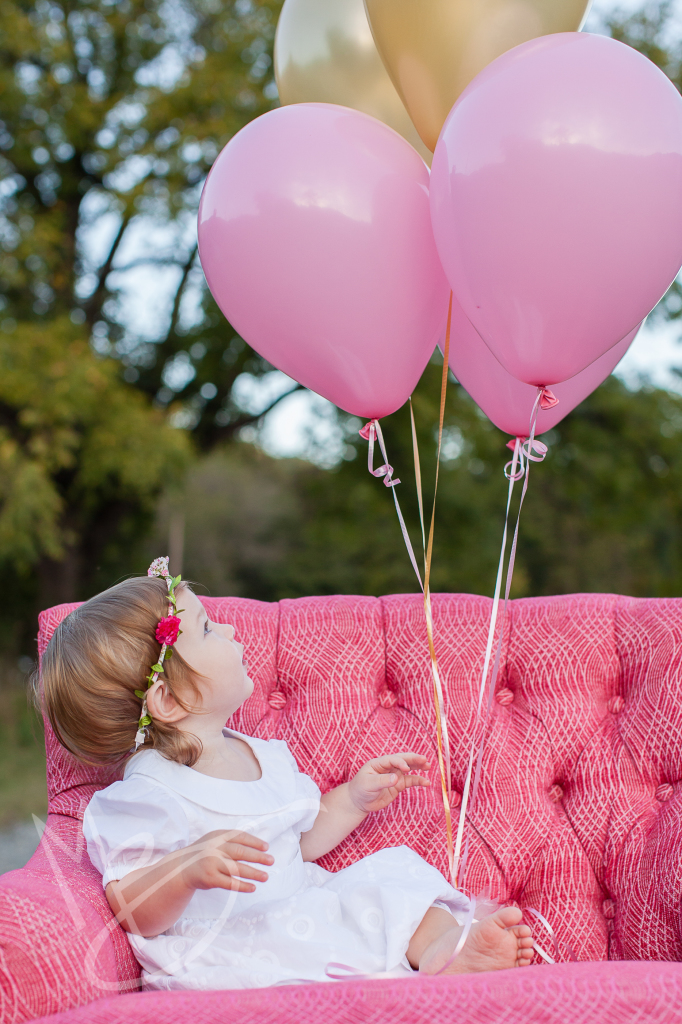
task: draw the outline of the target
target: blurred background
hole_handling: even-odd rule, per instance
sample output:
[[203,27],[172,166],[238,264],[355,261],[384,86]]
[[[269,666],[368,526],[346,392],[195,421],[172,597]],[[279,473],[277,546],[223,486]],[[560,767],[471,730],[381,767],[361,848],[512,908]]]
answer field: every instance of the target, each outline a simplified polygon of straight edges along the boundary
[[[197,254],[195,220],[203,182],[218,152],[241,126],[278,103],[271,57],[279,0],[5,0],[0,9],[0,556],[5,597],[0,622],[0,871],[22,864],[38,840],[31,814],[44,816],[46,803],[41,728],[26,699],[26,681],[34,663],[38,610],[57,603],[84,599],[169,552],[172,567],[213,595],[234,594],[265,600],[329,593],[381,594],[416,590],[389,492],[367,474],[360,422],[299,387],[256,355],[224,320],[208,293]],[[550,456],[533,471],[520,537],[513,597],[594,590],[656,597],[682,594],[682,354],[679,348],[682,289],[675,282],[612,377],[549,435]],[[453,380],[447,406],[432,583],[435,590],[491,594],[501,535],[506,441]],[[596,0],[585,29],[614,36],[646,54],[681,88],[682,24],[673,0],[625,5]],[[407,408],[382,421],[408,524],[416,542],[419,529]],[[433,485],[440,361],[435,355],[413,397],[427,497]]]

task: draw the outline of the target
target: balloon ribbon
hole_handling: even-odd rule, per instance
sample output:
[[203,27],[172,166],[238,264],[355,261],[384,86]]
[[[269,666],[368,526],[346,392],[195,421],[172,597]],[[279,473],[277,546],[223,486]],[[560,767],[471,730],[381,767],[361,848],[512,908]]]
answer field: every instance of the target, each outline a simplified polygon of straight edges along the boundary
[[[413,548],[404,520],[395,489],[400,480],[393,478],[393,468],[389,465],[382,433],[378,420],[371,420],[360,430],[360,435],[369,441],[368,458],[368,470],[374,477],[383,478],[385,486],[391,488],[404,541],[423,596],[424,610],[428,642],[436,717],[438,759],[446,827],[447,850],[450,878],[453,878],[454,854],[452,820],[450,807],[451,793],[451,767],[450,748],[442,685],[439,672],[433,637],[433,623],[430,587],[436,502],[443,431],[449,362],[449,354],[452,314],[452,292],[449,301],[441,384],[436,474],[428,542],[425,533],[420,467],[412,407],[410,402],[410,410],[422,539],[424,550],[424,581],[421,576]],[[375,435],[378,440],[384,460],[384,465],[374,469],[374,443]]]
[[[535,439],[538,411],[553,408],[559,401],[549,388],[539,386],[531,414],[528,438],[519,436],[507,444],[513,451],[513,459],[503,467],[509,484],[501,549],[483,667],[479,689],[476,717],[460,809],[456,840],[454,844],[450,809],[451,793],[450,748],[443,694],[433,637],[433,623],[430,586],[435,518],[448,374],[452,311],[452,292],[450,297],[443,357],[435,484],[428,543],[426,538],[420,462],[412,403],[410,398],[410,412],[416,482],[424,558],[424,578],[423,582],[395,489],[401,480],[393,478],[393,467],[389,464],[381,427],[376,419],[369,421],[359,432],[368,442],[368,471],[392,490],[397,515],[408,554],[424,597],[424,609],[431,665],[436,716],[438,757],[445,817],[449,869],[453,888],[459,888],[459,876],[464,884],[469,848],[469,837],[462,855],[464,829],[467,813],[473,811],[480,783],[485,739],[501,658],[503,631],[501,627],[492,670],[489,675],[493,644],[497,623],[508,536],[509,519],[514,483],[524,479],[506,574],[502,624],[506,618],[517,549],[521,512],[527,491],[531,462],[542,462],[547,454],[547,445]],[[454,952],[441,971],[445,970],[463,947],[473,922],[473,910],[468,918]],[[477,752],[476,739],[488,679],[487,705]],[[554,946],[558,950],[553,930],[538,911],[528,908],[548,930]],[[374,451],[376,437],[385,463],[374,469]],[[353,975],[363,973],[345,965],[329,964]],[[538,944],[533,943],[539,954],[548,962],[555,962]],[[340,975],[328,971],[328,975],[340,979]],[[570,949],[571,960],[576,958]]]

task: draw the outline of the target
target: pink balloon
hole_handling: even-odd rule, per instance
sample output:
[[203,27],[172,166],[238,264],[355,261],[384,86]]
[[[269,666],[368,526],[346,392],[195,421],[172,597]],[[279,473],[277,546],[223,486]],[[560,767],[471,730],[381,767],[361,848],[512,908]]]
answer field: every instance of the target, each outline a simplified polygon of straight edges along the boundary
[[[454,296],[453,301],[449,365],[456,378],[492,422],[501,430],[513,436],[528,436],[531,416],[537,394],[537,388],[524,383],[508,373],[495,357],[466,316]],[[608,377],[625,354],[639,330],[639,326],[578,374],[566,381],[552,386],[552,391],[560,402],[551,409],[537,411],[536,436],[554,427]]]
[[532,385],[551,385],[572,377],[640,324],[672,283],[682,264],[682,98],[656,65],[630,47],[607,37],[569,32],[539,38],[516,47],[495,60],[472,81],[449,113],[436,148],[431,178],[431,208],[436,243],[447,277],[467,316],[504,367],[518,379]]
[[383,123],[349,108],[319,103],[302,103],[281,107],[250,122],[221,151],[206,182],[199,211],[199,244],[202,263],[211,292],[226,317],[245,340],[276,367],[354,415],[371,418],[389,415],[407,400],[437,344],[447,312],[449,289],[435,249],[430,221],[428,168],[410,145]]

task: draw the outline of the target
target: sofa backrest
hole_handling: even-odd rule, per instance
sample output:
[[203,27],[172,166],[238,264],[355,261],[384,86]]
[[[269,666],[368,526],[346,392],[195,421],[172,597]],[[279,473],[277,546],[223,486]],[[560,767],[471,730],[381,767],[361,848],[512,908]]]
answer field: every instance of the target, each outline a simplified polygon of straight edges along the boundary
[[[471,847],[465,887],[539,910],[554,927],[562,959],[573,948],[580,959],[682,959],[680,927],[682,724],[682,600],[640,600],[610,595],[573,595],[513,601],[503,629],[503,657],[487,733],[480,793],[468,826]],[[335,871],[378,848],[406,843],[447,874],[444,821],[435,757],[435,723],[422,603],[418,594],[378,598],[341,596],[287,600],[271,604],[236,598],[203,598],[213,620],[232,623],[245,647],[255,692],[228,724],[254,737],[286,739],[299,764],[325,791],[344,781],[368,759],[390,751],[416,750],[430,756],[432,788],[411,788],[385,810],[370,817],[320,863]],[[453,812],[455,819],[477,721],[475,709],[491,606],[490,599],[467,595],[433,595],[435,639],[445,691],[452,750]],[[50,811],[79,818],[94,791],[114,780],[110,771],[81,766],[62,749],[46,729]],[[58,623],[74,606],[59,606],[40,615],[40,654]]]

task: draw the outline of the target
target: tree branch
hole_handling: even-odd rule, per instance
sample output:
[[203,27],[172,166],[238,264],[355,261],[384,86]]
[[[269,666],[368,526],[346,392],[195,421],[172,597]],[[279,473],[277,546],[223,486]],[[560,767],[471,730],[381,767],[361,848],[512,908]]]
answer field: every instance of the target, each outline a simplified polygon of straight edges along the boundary
[[256,423],[268,414],[284,399],[298,391],[306,390],[301,384],[296,385],[273,400],[265,409],[253,414],[244,414],[224,426],[219,426],[215,424],[205,425],[204,429],[209,449],[219,440],[225,440],[230,438],[241,429]]
[[116,272],[126,272],[139,266],[145,265],[164,266],[180,266],[184,268],[185,262],[174,257],[162,257],[151,255],[139,257],[127,264],[114,266],[110,269]]
[[106,259],[97,272],[97,285],[94,292],[85,305],[86,317],[89,326],[93,325],[100,315],[106,292],[106,281],[113,268],[113,261],[133,214],[129,212],[123,215],[119,229],[113,241]]
[[160,349],[166,346],[174,336],[179,315],[180,304],[185,287],[195,259],[199,247],[195,245],[189,255],[183,266],[183,271],[174,298],[168,330],[164,339],[158,344]]

